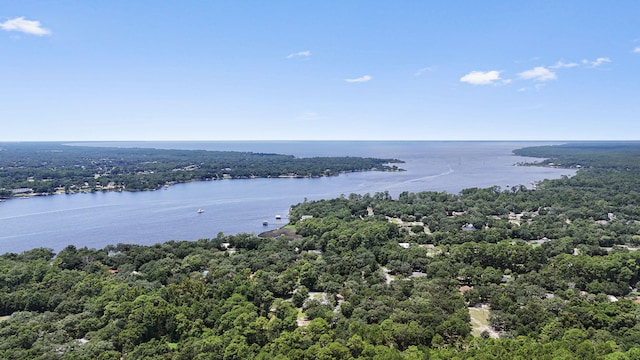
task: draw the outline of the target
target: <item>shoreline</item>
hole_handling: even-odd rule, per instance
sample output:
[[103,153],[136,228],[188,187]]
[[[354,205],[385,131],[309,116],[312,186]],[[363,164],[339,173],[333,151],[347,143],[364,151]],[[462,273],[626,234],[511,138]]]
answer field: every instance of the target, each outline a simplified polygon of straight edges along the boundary
[[168,182],[155,188],[141,189],[126,189],[126,187],[91,189],[83,189],[75,191],[68,191],[62,190],[50,193],[25,193],[13,195],[14,196],[0,198],[0,202],[16,199],[26,199],[34,197],[60,195],[90,194],[100,192],[135,192],[156,191],[169,188],[171,186],[179,184],[228,180],[240,180],[263,179],[317,179],[327,177],[336,177],[345,174],[368,172],[402,172],[407,170],[398,168],[396,169],[384,169],[343,171],[333,174],[327,174],[318,176],[312,175],[284,174],[274,177],[269,176],[265,177],[257,176],[226,177],[212,179],[183,181],[173,182]]
[[[273,214],[286,214],[291,205],[309,200],[332,199],[351,194],[374,194],[388,191],[395,199],[402,191],[413,192],[433,191],[454,194],[466,188],[511,184],[528,184],[534,180],[560,178],[560,170],[541,167],[524,168],[511,166],[516,162],[510,155],[513,147],[500,144],[488,147],[472,144],[453,153],[450,146],[441,146],[426,154],[421,146],[411,146],[389,149],[368,149],[354,148],[354,152],[365,152],[374,156],[408,157],[409,168],[401,172],[367,171],[311,181],[274,181],[275,177],[252,181],[229,181],[211,184],[199,180],[171,188],[172,191],[126,191],[130,194],[117,194],[112,191],[101,191],[93,196],[59,197],[40,197],[28,202],[16,201],[0,204],[0,227],[4,229],[4,236],[0,236],[0,250],[4,252],[19,252],[25,248],[42,246],[59,250],[70,243],[78,246],[99,247],[116,242],[148,245],[171,240],[209,238],[220,232],[225,234],[260,233],[275,228],[271,224],[265,228],[262,221],[273,218]],[[459,166],[454,172],[442,175],[437,171],[442,167],[448,170],[448,163]],[[195,210],[200,208],[207,211],[203,214],[196,214]]]

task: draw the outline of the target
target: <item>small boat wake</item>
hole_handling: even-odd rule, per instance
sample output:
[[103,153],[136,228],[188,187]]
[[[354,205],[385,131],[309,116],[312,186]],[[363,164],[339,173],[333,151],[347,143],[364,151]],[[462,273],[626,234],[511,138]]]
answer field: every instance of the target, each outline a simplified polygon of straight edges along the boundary
[[454,171],[452,167],[448,165],[448,170],[445,171],[441,173],[422,177],[407,180],[396,183],[391,186],[400,186],[405,184],[423,182],[452,174]]

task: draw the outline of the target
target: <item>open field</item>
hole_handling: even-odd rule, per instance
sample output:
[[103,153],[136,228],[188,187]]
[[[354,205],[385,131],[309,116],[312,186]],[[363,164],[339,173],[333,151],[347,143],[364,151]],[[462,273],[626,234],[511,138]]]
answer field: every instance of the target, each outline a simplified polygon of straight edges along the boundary
[[487,331],[492,338],[499,338],[499,334],[489,325],[489,309],[487,305],[483,305],[480,307],[469,307],[469,311],[471,319],[472,331],[472,336],[480,336],[483,331]]

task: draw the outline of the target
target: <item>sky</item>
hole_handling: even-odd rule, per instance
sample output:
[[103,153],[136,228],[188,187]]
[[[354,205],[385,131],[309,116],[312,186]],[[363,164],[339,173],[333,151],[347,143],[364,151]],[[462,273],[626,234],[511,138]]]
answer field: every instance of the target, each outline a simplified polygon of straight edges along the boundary
[[209,140],[639,140],[640,125],[640,0],[604,1],[578,0],[528,1],[330,0],[318,1],[187,1],[60,1],[0,0],[0,141]]

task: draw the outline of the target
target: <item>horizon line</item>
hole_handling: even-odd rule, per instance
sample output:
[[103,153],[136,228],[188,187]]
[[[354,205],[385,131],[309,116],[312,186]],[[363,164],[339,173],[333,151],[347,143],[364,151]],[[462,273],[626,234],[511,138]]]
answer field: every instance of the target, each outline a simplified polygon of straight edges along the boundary
[[228,140],[216,139],[204,140],[200,139],[196,140],[170,140],[166,139],[150,140],[118,140],[113,140],[0,140],[0,143],[18,143],[22,142],[39,143],[79,143],[112,142],[639,142],[640,139],[442,139],[438,140],[432,139],[238,139]]

